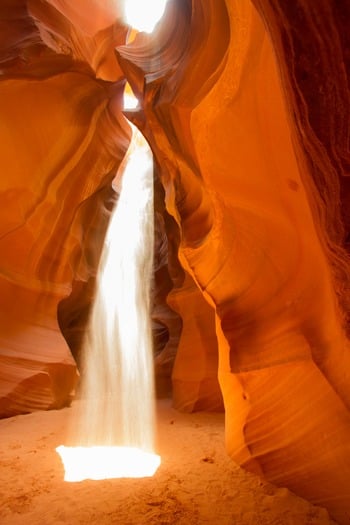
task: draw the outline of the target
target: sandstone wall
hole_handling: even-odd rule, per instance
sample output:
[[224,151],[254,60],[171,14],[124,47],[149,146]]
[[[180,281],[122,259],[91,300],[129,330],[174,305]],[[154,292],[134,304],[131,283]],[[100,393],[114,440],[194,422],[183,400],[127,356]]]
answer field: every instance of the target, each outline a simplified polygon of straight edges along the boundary
[[[111,183],[129,143],[130,131],[120,113],[123,85],[122,75],[113,53],[113,45],[124,42],[125,30],[117,32],[110,29],[101,35],[99,27],[90,28],[94,36],[88,36],[84,28],[72,25],[68,12],[61,13],[45,2],[27,2],[16,0],[2,2],[0,8],[1,60],[0,94],[0,150],[1,154],[0,223],[0,328],[1,340],[0,363],[0,416],[7,416],[39,409],[58,408],[70,402],[77,379],[76,364],[58,325],[57,310],[61,301],[69,296],[73,288],[93,277],[99,257],[98,253],[108,220],[108,201],[113,198]],[[65,317],[71,318],[63,306],[61,329],[66,330]],[[101,48],[112,56],[107,68],[104,52],[99,56]]]
[[[346,139],[348,102],[344,79],[344,64],[331,70],[333,89],[316,81],[322,74],[318,68],[327,66],[322,55],[318,61],[300,62],[304,56],[297,45],[306,32],[304,55],[312,42],[317,49],[322,29],[330,24],[329,15],[335,12],[333,3],[322,2],[322,15],[308,2],[300,2],[299,18],[294,19],[294,10],[279,2],[256,2],[263,19],[249,1],[195,1],[171,2],[165,24],[152,39],[140,34],[132,47],[119,49],[120,62],[135,90],[143,100],[143,111],[133,116],[148,139],[162,169],[161,178],[165,189],[167,210],[174,217],[180,230],[179,259],[202,293],[215,315],[219,362],[219,379],[226,411],[226,439],[228,452],[241,465],[291,489],[314,502],[326,506],[340,523],[349,523],[350,433],[349,342],[346,336],[347,320],[349,260],[345,252],[346,202],[337,165],[345,168],[349,160]],[[176,375],[188,375],[190,343],[184,353],[178,352],[175,364]],[[338,71],[342,74],[336,96],[343,96],[345,111],[334,114],[331,96],[338,84]],[[326,48],[331,34],[341,48],[341,27],[324,34]],[[303,92],[305,77],[309,71],[308,99]],[[341,145],[337,145],[335,126],[340,126]],[[313,97],[323,101],[317,121],[317,105]]]
[[164,20],[153,36],[139,34],[131,45],[125,47],[126,29],[121,23],[121,13],[95,0],[86,2],[5,0],[0,7],[1,204],[0,267],[0,414],[4,416],[42,408],[59,407],[69,402],[76,382],[76,367],[66,340],[77,359],[94,287],[94,277],[114,195],[111,184],[127,148],[131,133],[121,113],[122,88],[126,77],[140,101],[140,108],[127,115],[141,129],[152,147],[165,201],[159,207],[159,262],[154,279],[157,287],[154,322],[168,330],[168,338],[160,338],[155,364],[166,391],[172,369],[174,405],[181,410],[214,409],[225,407],[227,451],[240,465],[325,507],[342,524],[349,523],[350,452],[349,311],[349,181],[349,47],[347,2],[300,0],[290,3],[273,0],[170,0]]

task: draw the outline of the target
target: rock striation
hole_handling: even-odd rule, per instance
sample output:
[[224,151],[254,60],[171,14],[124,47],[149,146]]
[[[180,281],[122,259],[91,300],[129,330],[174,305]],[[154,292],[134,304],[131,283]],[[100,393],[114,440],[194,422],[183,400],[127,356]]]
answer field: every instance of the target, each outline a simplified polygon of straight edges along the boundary
[[[133,118],[148,139],[160,166],[167,211],[174,217],[180,232],[178,254],[182,266],[200,289],[214,315],[219,359],[218,373],[226,411],[226,440],[228,452],[239,464],[327,508],[340,523],[349,523],[350,435],[349,343],[347,333],[349,261],[346,251],[346,182],[342,184],[348,159],[348,103],[343,62],[330,71],[330,53],[318,35],[324,29],[325,43],[335,38],[340,49],[343,35],[339,23],[330,28],[330,14],[342,18],[330,2],[323,2],[321,15],[308,1],[292,8],[278,2],[255,2],[258,11],[251,2],[199,1],[170,2],[165,22],[153,37],[139,35],[131,46],[118,48],[120,63],[133,88],[142,101],[142,110]],[[178,351],[173,374],[189,374],[187,357],[192,349],[189,344],[183,354]],[[332,110],[333,92],[346,109],[339,117]],[[320,55],[318,62],[304,58],[309,48]],[[336,145],[335,127],[339,124],[344,131]],[[319,82],[320,60],[324,69],[324,84]],[[203,347],[209,356],[209,345]]]
[[116,199],[111,185],[130,141],[130,129],[122,113],[122,92],[126,78],[140,102],[138,109],[124,113],[143,133],[153,150],[157,175],[155,285],[154,296],[155,362],[160,392],[168,393],[171,379],[174,404],[180,410],[225,410],[227,452],[238,464],[326,508],[341,525],[350,524],[350,478],[349,217],[349,38],[347,30],[350,14],[347,2],[300,0],[169,0],[164,19],[152,35],[140,34],[126,46],[126,29],[121,20],[121,1],[113,10],[93,0],[83,10],[82,2],[5,0],[0,7],[0,57],[1,155],[3,170],[1,181],[0,294],[1,322],[0,412],[4,416],[42,408],[58,407],[68,403],[74,387],[79,354],[94,287],[94,279],[110,210]]
[[[37,409],[58,408],[70,402],[77,379],[76,365],[58,324],[57,307],[80,283],[94,277],[109,213],[108,204],[113,197],[111,183],[129,144],[130,130],[121,114],[124,80],[112,50],[114,45],[125,41],[125,28],[115,31],[112,26],[102,34],[94,27],[92,37],[71,22],[68,12],[60,12],[47,2],[3,1],[0,7],[1,40],[0,53],[1,70],[0,83],[0,145],[2,164],[0,199],[0,310],[1,349],[0,354],[0,415],[4,417]],[[114,57],[108,68],[105,63],[105,49]],[[61,319],[72,319],[63,306]],[[102,57],[97,57],[102,45]]]

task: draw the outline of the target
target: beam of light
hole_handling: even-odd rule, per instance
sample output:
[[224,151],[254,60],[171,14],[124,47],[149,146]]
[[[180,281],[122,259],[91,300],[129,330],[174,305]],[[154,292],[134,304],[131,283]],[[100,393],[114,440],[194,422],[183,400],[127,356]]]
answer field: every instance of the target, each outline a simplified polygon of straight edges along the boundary
[[167,0],[152,0],[148,1],[144,0],[125,0],[125,15],[127,24],[141,32],[151,33],[163,15],[166,7]]
[[134,109],[138,107],[139,106],[139,102],[137,98],[135,96],[133,92],[129,83],[126,83],[124,91],[123,100],[123,105],[124,109]]
[[153,476],[160,464],[160,457],[155,454],[148,453],[132,447],[70,447],[60,446],[55,449],[60,456],[65,470],[64,480],[68,482],[79,482],[87,479],[98,480],[116,478],[137,478]]
[[154,432],[155,406],[150,306],[150,290],[153,271],[154,229],[153,202],[153,160],[150,148],[140,132],[133,126],[133,139],[127,154],[127,160],[122,173],[117,176],[114,186],[120,194],[107,231],[97,277],[96,292],[83,352],[84,360],[82,372],[80,415],[73,423],[74,430],[70,439],[69,447],[58,447],[57,451],[60,455],[65,467],[67,480],[96,479],[115,477],[140,477],[152,475],[160,463],[160,458],[154,454]]

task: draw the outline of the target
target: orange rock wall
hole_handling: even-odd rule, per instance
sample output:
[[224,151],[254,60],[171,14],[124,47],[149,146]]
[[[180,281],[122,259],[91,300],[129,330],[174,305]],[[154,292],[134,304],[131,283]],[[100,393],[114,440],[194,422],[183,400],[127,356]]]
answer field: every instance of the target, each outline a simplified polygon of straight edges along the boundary
[[348,27],[350,12],[348,2],[331,2],[327,0],[316,3],[299,1],[287,4],[273,1],[255,0],[254,3],[260,13],[273,44],[288,109],[289,117],[292,121],[298,144],[302,149],[302,161],[307,164],[308,177],[303,180],[308,192],[310,204],[317,219],[318,234],[322,239],[334,276],[335,288],[345,316],[348,316],[350,287],[348,265],[348,258],[344,250],[349,251],[350,218],[349,211],[349,154],[348,131],[350,97],[348,87],[348,81],[350,68],[349,49],[350,45]]
[[[120,114],[123,80],[115,58],[109,75],[116,83],[107,83],[95,77],[101,73],[103,61],[96,58],[99,41],[98,35],[86,50],[80,44],[88,38],[45,2],[5,2],[0,7],[1,60],[0,95],[0,149],[2,169],[0,199],[0,312],[1,351],[0,356],[0,416],[6,416],[29,411],[63,406],[70,401],[77,378],[76,366],[58,325],[57,310],[60,301],[70,295],[74,281],[86,280],[95,272],[98,259],[96,247],[100,246],[109,213],[106,205],[111,196],[111,182],[128,146],[130,131]],[[103,44],[123,42],[121,31],[118,37],[110,30],[109,38],[104,35]]]
[[[219,360],[219,379],[226,409],[226,439],[228,452],[241,465],[291,489],[314,502],[326,506],[340,523],[349,523],[350,479],[350,420],[349,343],[346,337],[347,281],[349,262],[343,248],[342,218],[337,205],[341,197],[332,172],[328,186],[323,187],[307,150],[312,138],[300,140],[307,129],[292,111],[294,100],[287,89],[280,70],[291,72],[293,56],[285,55],[282,67],[262,19],[249,1],[231,2],[194,0],[191,7],[188,2],[171,2],[165,31],[161,29],[153,39],[140,35],[132,47],[119,49],[121,64],[135,90],[143,98],[144,110],[133,117],[147,137],[162,168],[161,176],[165,190],[167,210],[176,220],[180,230],[179,258],[184,268],[192,277],[215,313]],[[193,351],[189,344],[185,353],[178,352],[175,364],[176,374],[188,375],[189,354]],[[320,152],[328,146],[318,141]]]
[[89,0],[88,9],[82,9],[82,2],[6,0],[0,7],[1,69],[0,91],[2,180],[0,295],[1,299],[0,406],[2,415],[67,404],[75,382],[75,365],[61,331],[73,349],[79,345],[93,290],[93,281],[113,196],[110,184],[126,151],[130,133],[121,114],[121,95],[125,76],[141,101],[140,109],[127,114],[146,136],[153,150],[165,204],[157,245],[161,251],[165,232],[169,241],[168,272],[164,272],[164,253],[160,256],[155,278],[160,279],[157,298],[168,305],[154,310],[154,321],[167,328],[170,337],[156,357],[156,368],[166,378],[173,366],[173,398],[177,409],[220,409],[222,395],[226,416],[226,444],[229,455],[241,465],[328,509],[340,524],[350,524],[350,374],[348,329],[349,261],[346,251],[349,231],[348,194],[348,96],[349,46],[346,22],[350,17],[345,2],[298,0],[292,3],[264,0],[170,0],[164,20],[153,36],[139,34],[131,45],[125,47],[125,29],[120,23],[120,14]]

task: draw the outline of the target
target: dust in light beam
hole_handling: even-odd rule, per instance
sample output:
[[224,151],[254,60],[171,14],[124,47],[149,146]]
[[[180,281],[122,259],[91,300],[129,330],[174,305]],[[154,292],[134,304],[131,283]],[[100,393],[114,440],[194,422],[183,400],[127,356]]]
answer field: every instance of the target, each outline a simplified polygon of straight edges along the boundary
[[146,477],[154,474],[160,463],[160,457],[154,453],[154,426],[155,410],[152,341],[150,313],[150,292],[153,267],[154,235],[153,194],[153,162],[151,150],[140,132],[133,126],[133,138],[120,176],[115,178],[114,187],[120,195],[109,224],[97,277],[96,292],[83,352],[84,360],[81,391],[82,395],[78,417],[74,417],[70,446],[61,446],[56,449],[62,460],[65,470],[65,481],[80,481],[84,479],[102,479],[124,477]]

